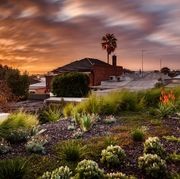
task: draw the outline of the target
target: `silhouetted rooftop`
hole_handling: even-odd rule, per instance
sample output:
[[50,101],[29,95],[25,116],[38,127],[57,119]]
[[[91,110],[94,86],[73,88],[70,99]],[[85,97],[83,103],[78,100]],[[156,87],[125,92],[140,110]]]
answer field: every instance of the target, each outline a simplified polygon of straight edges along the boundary
[[59,73],[73,71],[82,71],[80,72],[85,71],[83,72],[87,71],[90,71],[93,67],[94,65],[109,66],[113,66],[103,61],[97,59],[91,58],[83,58],[85,59],[78,60],[63,66],[56,69],[51,72],[55,73]]

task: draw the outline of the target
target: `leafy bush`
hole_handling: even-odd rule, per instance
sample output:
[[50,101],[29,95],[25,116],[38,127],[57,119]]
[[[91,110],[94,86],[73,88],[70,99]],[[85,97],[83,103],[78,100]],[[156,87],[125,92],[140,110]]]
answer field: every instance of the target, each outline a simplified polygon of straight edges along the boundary
[[100,169],[98,165],[95,161],[89,160],[84,160],[80,162],[79,162],[77,166],[75,172],[76,170],[76,173],[75,178],[78,179],[100,179],[104,178],[104,171]]
[[116,118],[112,115],[108,116],[106,116],[103,121],[105,122],[103,123],[110,124],[115,123],[116,122]]
[[2,138],[0,140],[0,155],[3,154],[5,154],[9,152],[11,148],[8,142],[6,141]]
[[55,122],[59,120],[60,120],[61,116],[62,116],[62,112],[63,104],[59,105],[53,105],[55,104],[51,105],[53,104],[46,106],[44,106],[39,112],[39,117],[38,115],[39,120],[42,124],[44,123],[51,122]]
[[119,172],[115,173],[107,173],[106,176],[107,179],[137,179],[135,177],[131,176],[127,176],[126,174]]
[[11,92],[16,96],[21,99],[27,97],[29,89],[29,78],[27,73],[23,73],[22,75],[18,69],[14,69],[9,67],[0,65],[0,80],[5,81],[10,89],[11,89]]
[[45,149],[44,145],[48,142],[47,137],[47,136],[38,135],[33,137],[32,138],[29,142],[28,140],[28,143],[26,145],[26,150],[31,153],[45,154],[46,152],[45,153]]
[[68,167],[66,166],[64,167],[62,166],[56,169],[51,172],[48,172],[48,171],[44,173],[41,177],[38,178],[40,179],[70,179],[70,178],[72,175],[72,173]]
[[24,160],[19,158],[14,159],[4,160],[0,161],[0,178],[3,179],[23,179],[23,177],[24,177],[27,170],[27,161]]
[[65,97],[80,97],[87,96],[87,95],[89,92],[89,78],[86,74],[75,72],[71,72],[73,73],[65,73],[61,75],[55,77],[52,82],[52,91],[56,96]]
[[63,110],[63,115],[66,117],[72,117],[73,116],[73,112],[74,106],[72,103],[70,103],[66,105]]
[[133,130],[131,136],[132,134],[132,139],[135,141],[143,141],[145,137],[145,131],[141,128],[137,128]]
[[144,146],[144,153],[147,154],[156,154],[163,158],[166,157],[166,153],[163,147],[163,146],[160,141],[158,137],[150,137],[145,141]]
[[102,150],[101,154],[102,158],[101,157],[101,162],[106,164],[109,167],[114,166],[118,166],[116,165],[122,164],[126,156],[125,152],[124,151],[120,146],[116,145],[115,146],[111,145],[106,148],[107,149]]
[[62,144],[62,142],[60,148],[57,149],[57,152],[60,159],[64,161],[71,162],[76,162],[80,160],[88,153],[87,148],[86,146],[81,144],[74,140],[69,140],[71,141],[67,141]]
[[138,158],[138,167],[148,176],[152,178],[163,178],[166,174],[166,161],[160,158],[158,155],[154,154],[144,154],[144,155]]

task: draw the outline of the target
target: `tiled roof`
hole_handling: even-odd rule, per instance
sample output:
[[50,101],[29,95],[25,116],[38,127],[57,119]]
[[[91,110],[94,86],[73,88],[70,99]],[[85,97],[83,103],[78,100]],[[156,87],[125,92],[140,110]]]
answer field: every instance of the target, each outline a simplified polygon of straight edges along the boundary
[[94,65],[108,66],[112,66],[111,65],[100,60],[92,58],[83,58],[85,59],[78,60],[64,66],[58,68],[52,71],[54,73],[59,73],[73,71],[90,71]]

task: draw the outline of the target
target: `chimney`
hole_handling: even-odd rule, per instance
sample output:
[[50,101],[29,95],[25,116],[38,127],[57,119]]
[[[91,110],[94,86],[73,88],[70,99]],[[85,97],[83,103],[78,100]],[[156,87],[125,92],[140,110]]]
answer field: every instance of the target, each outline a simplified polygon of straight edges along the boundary
[[114,55],[112,57],[112,64],[113,66],[117,66],[117,57],[118,56]]

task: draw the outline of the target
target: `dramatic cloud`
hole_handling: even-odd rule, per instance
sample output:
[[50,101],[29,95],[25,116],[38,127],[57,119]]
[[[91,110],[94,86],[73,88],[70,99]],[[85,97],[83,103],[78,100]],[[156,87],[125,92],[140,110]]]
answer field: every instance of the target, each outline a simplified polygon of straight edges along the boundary
[[106,54],[102,49],[100,44],[101,38],[106,32],[114,33],[118,40],[118,47],[116,51],[118,58],[118,63],[126,68],[138,70],[141,65],[141,50],[145,48],[145,70],[159,68],[159,59],[163,59],[163,65],[178,69],[180,66],[180,11],[180,0],[153,0],[149,1],[145,0],[98,0],[94,1],[84,0],[0,0],[0,63],[14,66],[23,70],[27,70],[33,73],[43,73],[69,62],[86,57],[92,57],[106,60]]

